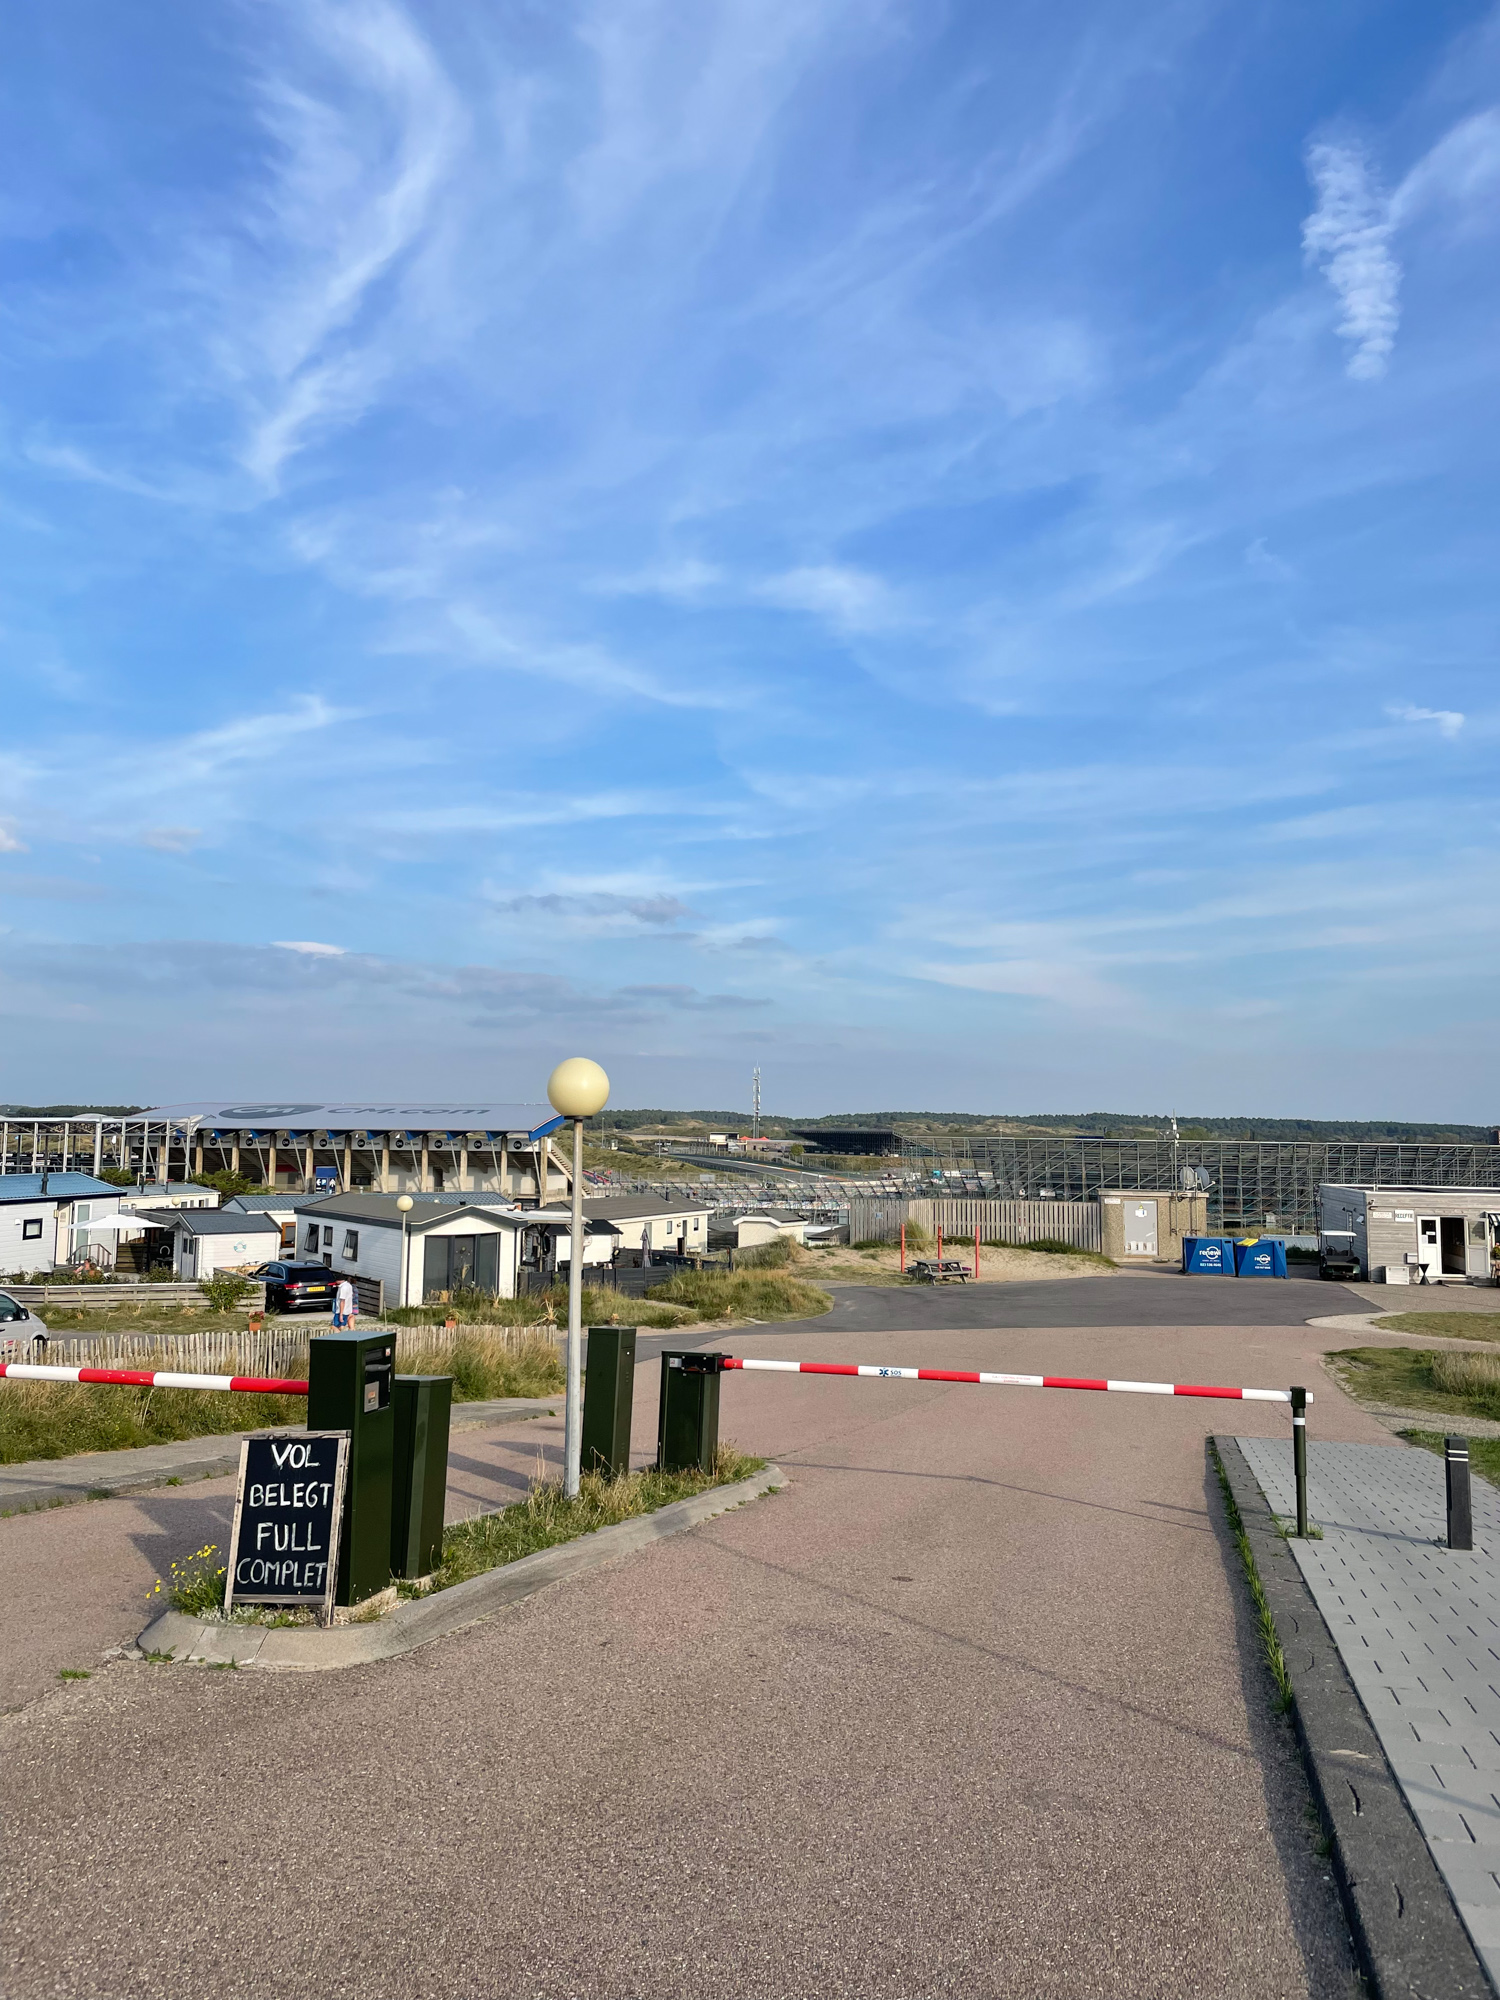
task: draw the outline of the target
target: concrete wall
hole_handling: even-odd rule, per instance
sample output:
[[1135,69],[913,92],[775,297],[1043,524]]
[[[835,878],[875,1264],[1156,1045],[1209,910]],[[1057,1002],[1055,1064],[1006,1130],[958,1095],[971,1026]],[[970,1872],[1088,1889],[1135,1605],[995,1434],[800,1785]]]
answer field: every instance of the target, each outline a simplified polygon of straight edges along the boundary
[[[1119,1262],[1169,1261],[1180,1266],[1184,1235],[1207,1235],[1207,1195],[1200,1191],[1192,1194],[1151,1191],[1102,1194],[1098,1203],[1100,1218],[1100,1247],[1105,1255]],[[1144,1247],[1154,1237],[1155,1253]],[[1146,1218],[1139,1214],[1142,1209],[1153,1212]]]

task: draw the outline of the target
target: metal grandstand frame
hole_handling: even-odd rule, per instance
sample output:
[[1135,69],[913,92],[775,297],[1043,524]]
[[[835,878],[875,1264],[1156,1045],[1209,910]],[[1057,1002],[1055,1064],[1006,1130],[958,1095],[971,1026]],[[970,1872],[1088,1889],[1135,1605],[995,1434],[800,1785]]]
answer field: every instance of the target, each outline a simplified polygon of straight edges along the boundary
[[1320,1182],[1356,1186],[1500,1188],[1500,1145],[1442,1141],[1280,1141],[987,1134],[926,1140],[902,1139],[903,1165],[929,1179],[936,1170],[964,1191],[1010,1198],[1036,1197],[1046,1188],[1058,1199],[1090,1199],[1107,1190],[1169,1192],[1184,1187],[1184,1169],[1207,1179],[1211,1216],[1226,1228],[1279,1228],[1290,1233],[1314,1233],[1317,1228],[1316,1194]]

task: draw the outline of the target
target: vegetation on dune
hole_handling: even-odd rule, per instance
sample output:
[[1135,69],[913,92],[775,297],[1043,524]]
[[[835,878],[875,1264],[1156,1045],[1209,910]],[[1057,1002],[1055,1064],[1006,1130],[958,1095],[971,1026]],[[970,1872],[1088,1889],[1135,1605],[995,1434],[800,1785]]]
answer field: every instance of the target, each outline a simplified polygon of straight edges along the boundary
[[1425,1409],[1489,1420],[1500,1420],[1500,1356],[1441,1350],[1391,1349],[1368,1347],[1331,1352],[1326,1359],[1337,1379],[1357,1400],[1402,1408]]
[[[463,1325],[546,1329],[567,1324],[568,1294],[566,1285],[514,1299],[497,1298],[486,1292],[456,1291],[424,1306],[392,1309],[386,1316],[386,1322],[405,1327],[440,1326],[450,1317]],[[651,1306],[612,1289],[584,1286],[582,1293],[582,1316],[584,1325],[633,1325],[655,1329],[670,1329],[689,1322],[692,1313],[665,1305]]]
[[832,1308],[832,1295],[783,1271],[754,1269],[730,1274],[684,1271],[662,1284],[649,1288],[648,1298],[688,1308],[693,1317],[707,1321],[731,1319],[788,1320],[818,1316]]

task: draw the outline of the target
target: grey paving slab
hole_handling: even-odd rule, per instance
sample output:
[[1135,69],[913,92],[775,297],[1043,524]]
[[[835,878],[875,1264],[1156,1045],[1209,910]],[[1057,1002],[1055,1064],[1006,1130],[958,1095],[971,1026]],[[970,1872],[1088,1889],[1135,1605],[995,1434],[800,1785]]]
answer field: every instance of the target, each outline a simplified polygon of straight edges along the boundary
[[[1494,1559],[1500,1550],[1500,1494],[1484,1480],[1473,1480],[1474,1550],[1447,1550],[1444,1467],[1436,1455],[1403,1446],[1313,1442],[1309,1446],[1309,1513],[1324,1537],[1289,1544],[1491,1980],[1500,1987],[1500,1584]],[[1240,1439],[1240,1448],[1274,1512],[1287,1520],[1296,1512],[1292,1446],[1286,1439]]]

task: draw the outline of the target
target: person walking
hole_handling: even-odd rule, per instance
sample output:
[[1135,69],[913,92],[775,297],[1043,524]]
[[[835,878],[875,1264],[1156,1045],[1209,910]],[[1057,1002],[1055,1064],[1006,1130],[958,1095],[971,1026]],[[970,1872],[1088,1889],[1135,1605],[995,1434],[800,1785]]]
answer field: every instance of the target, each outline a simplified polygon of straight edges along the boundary
[[346,1275],[340,1279],[337,1287],[332,1324],[335,1330],[354,1330],[358,1309],[356,1292],[351,1280]]

